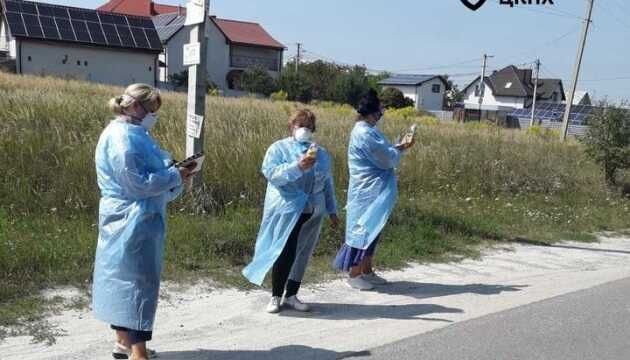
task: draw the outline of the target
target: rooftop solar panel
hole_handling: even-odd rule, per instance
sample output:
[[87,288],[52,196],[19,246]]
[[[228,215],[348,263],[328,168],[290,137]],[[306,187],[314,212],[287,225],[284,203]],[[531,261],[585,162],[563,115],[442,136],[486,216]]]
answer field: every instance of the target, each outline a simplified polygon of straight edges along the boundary
[[160,51],[162,50],[162,46],[152,21],[150,18],[137,17],[85,9],[40,3],[29,1],[0,0],[3,11],[9,25],[10,34],[14,36],[59,41],[77,42],[96,45]]

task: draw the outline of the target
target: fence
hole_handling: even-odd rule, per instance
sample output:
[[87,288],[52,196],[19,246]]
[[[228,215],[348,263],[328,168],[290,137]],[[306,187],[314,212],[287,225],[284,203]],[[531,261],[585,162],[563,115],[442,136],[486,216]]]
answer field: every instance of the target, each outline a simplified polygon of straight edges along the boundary
[[452,111],[428,111],[441,121],[444,121],[449,122],[454,120],[454,112]]
[[[573,136],[584,136],[588,130],[589,127],[585,125],[569,124],[568,135]],[[546,120],[543,120],[540,126],[547,129],[560,130],[562,129],[562,122]],[[518,122],[520,129],[527,130],[530,126],[530,118],[518,118]]]

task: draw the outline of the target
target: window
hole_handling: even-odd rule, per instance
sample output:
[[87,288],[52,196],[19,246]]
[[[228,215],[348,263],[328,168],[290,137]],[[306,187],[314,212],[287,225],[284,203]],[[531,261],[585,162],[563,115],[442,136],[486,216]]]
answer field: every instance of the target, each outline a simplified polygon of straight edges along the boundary
[[81,66],[81,61],[79,60],[77,60],[77,65],[80,66]]
[[86,66],[88,66],[88,61],[84,61],[84,66],[88,67]]
[[437,84],[433,84],[435,85],[432,85],[432,92],[435,93],[440,93],[441,91],[441,85]]
[[32,57],[30,56],[28,56],[27,59],[30,63],[32,61]]
[[507,82],[509,83],[506,83],[505,87],[506,89],[510,89],[511,88],[513,83],[511,82]]
[[149,72],[153,71],[153,69],[151,66],[148,68]]
[[474,95],[478,97],[479,95],[480,97],[480,88],[478,84],[477,86],[476,84],[475,89]]

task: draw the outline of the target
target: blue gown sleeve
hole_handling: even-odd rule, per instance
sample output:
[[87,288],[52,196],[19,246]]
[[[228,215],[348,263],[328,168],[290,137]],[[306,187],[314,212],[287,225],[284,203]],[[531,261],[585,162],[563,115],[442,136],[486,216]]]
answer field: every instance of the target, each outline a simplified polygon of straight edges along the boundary
[[177,187],[167,192],[166,193],[166,203],[171,202],[177,199],[182,193],[184,188],[183,184],[182,184]]
[[182,180],[179,171],[176,167],[165,168],[151,173],[147,168],[144,160],[142,154],[131,150],[127,150],[120,154],[115,155],[112,164],[115,175],[118,179],[119,184],[128,192],[128,196],[134,199],[144,199],[163,195],[172,189],[180,187]]
[[280,187],[297,180],[302,177],[303,173],[299,167],[297,161],[290,163],[285,162],[281,153],[280,153],[273,144],[268,150],[264,158],[261,171],[268,181],[275,186]]
[[401,158],[401,151],[396,148],[383,137],[371,132],[369,132],[363,137],[364,145],[368,159],[377,167],[384,170],[395,168],[399,165]]
[[327,179],[324,189],[325,200],[326,208],[328,215],[337,215],[337,205],[334,185],[334,181],[332,175]]

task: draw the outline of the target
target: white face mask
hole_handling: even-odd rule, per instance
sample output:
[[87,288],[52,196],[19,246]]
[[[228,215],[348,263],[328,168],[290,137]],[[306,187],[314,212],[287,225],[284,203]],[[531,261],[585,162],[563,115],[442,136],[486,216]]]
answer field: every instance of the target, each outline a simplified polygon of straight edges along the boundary
[[304,127],[295,129],[294,133],[294,137],[298,142],[307,143],[312,141],[313,137],[313,132],[308,128],[302,128]]
[[148,113],[143,120],[142,119],[141,126],[146,129],[145,130],[149,131],[154,127],[158,120],[157,114],[153,113]]

